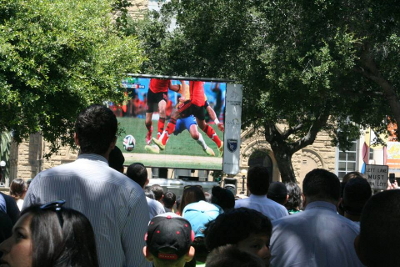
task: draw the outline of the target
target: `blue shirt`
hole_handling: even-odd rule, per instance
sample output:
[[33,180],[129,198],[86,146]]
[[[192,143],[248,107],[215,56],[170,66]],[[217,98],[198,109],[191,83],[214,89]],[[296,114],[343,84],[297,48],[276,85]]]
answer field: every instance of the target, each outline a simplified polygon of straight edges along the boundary
[[271,255],[271,267],[291,266],[326,267],[363,266],[357,256],[354,247],[354,240],[359,232],[359,226],[355,223],[337,213],[336,206],[330,203],[322,201],[315,201],[307,205],[305,211],[273,221],[273,229],[270,243]]
[[66,206],[78,210],[88,217],[93,227],[95,233],[97,250],[100,267],[145,266],[151,266],[142,254],[142,250],[145,245],[144,237],[149,220],[149,210],[143,189],[136,183],[121,173],[109,167],[107,160],[102,156],[95,154],[81,154],[76,161],[49,169],[38,174],[32,181],[24,200],[24,208],[36,203],[45,203],[59,199],[66,199]]
[[265,194],[265,196],[261,196],[250,194],[249,198],[241,199],[235,201],[235,208],[238,208],[243,207],[252,209],[256,210],[260,212],[266,216],[272,221],[279,218],[286,216],[290,215],[289,214],[286,208],[282,205],[270,199],[269,200]]

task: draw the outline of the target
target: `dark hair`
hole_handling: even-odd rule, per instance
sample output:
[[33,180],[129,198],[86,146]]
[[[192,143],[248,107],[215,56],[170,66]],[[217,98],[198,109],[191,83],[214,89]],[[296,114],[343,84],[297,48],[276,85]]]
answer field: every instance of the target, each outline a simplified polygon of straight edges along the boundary
[[146,167],[141,163],[133,163],[128,166],[126,175],[131,179],[140,185],[140,187],[144,188],[145,185],[147,180],[148,180],[148,173]]
[[75,129],[78,139],[81,153],[93,153],[101,155],[107,152],[111,143],[115,141],[118,124],[116,117],[110,109],[102,105],[91,105],[78,115],[75,125]]
[[359,248],[362,255],[365,260],[364,264],[374,267],[377,266],[382,266],[389,267],[400,266],[400,258],[398,255],[398,243],[400,239],[400,190],[388,190],[376,194],[370,198],[366,204],[362,213],[360,223]]
[[267,197],[272,200],[282,205],[286,202],[287,198],[287,190],[286,186],[282,182],[276,181],[271,183],[270,184],[267,194]]
[[159,184],[155,184],[150,187],[153,192],[155,196],[155,198],[157,201],[161,199],[163,197],[164,191],[162,187],[163,186],[157,185]]
[[153,192],[149,186],[146,186],[144,189],[145,196],[151,199],[155,200],[155,197]]
[[183,191],[183,196],[182,194],[181,200],[179,206],[179,212],[182,216],[183,209],[185,208],[185,206],[191,203],[198,202],[202,200],[206,201],[205,200],[205,196],[204,193],[199,187],[195,186],[191,186]]
[[214,249],[208,254],[206,262],[206,267],[227,267],[225,266],[234,267],[265,267],[264,261],[259,257],[255,255],[245,251],[241,250],[235,246],[229,245],[218,247]]
[[372,190],[370,184],[365,178],[357,177],[352,179],[347,182],[344,190],[343,201],[343,208],[346,213],[353,215],[361,215],[363,207],[372,195]]
[[247,208],[236,208],[238,209],[233,209],[221,214],[214,220],[209,223],[205,231],[205,244],[208,250],[212,250],[217,247],[229,244],[235,244],[247,238],[252,234],[260,234],[268,236],[271,236],[272,228],[271,221],[263,214],[255,210]]
[[13,179],[10,186],[10,195],[16,199],[19,199],[23,197],[24,193],[26,193],[27,189],[27,185],[25,181],[22,179]]
[[252,167],[248,170],[247,183],[249,191],[254,195],[265,195],[267,194],[270,183],[269,179],[270,179],[268,171],[268,168],[261,166],[256,166]]
[[297,210],[301,209],[302,202],[301,199],[301,188],[294,182],[287,182],[289,183],[285,183],[289,197],[287,202],[285,205],[285,207],[289,210]]
[[176,201],[176,196],[173,192],[167,191],[164,195],[164,196],[162,200],[164,204],[165,207],[171,209],[172,209],[172,208]]
[[342,179],[341,186],[341,195],[339,196],[343,197],[343,194],[346,183],[350,180],[354,178],[360,177],[358,178],[364,178],[362,174],[360,172],[354,171],[355,172],[350,172],[345,175]]
[[124,163],[125,159],[121,150],[116,146],[115,146],[113,150],[112,149],[109,155],[108,162],[110,167],[118,171],[123,173],[124,167]]
[[81,213],[72,209],[63,207],[59,212],[63,221],[62,228],[59,218],[55,210],[49,209],[41,209],[39,205],[33,205],[23,210],[21,215],[28,214],[32,216],[30,226],[32,241],[32,267],[97,267],[98,263],[95,238],[92,226],[88,219]]
[[315,169],[307,173],[303,181],[303,191],[305,196],[313,199],[313,201],[316,200],[335,201],[339,201],[340,197],[340,182],[338,178],[335,174],[328,171],[324,169]]
[[231,191],[227,189],[222,188],[219,186],[215,186],[212,188],[212,192],[211,203],[215,204],[219,206],[225,211],[234,208],[235,202],[235,197]]

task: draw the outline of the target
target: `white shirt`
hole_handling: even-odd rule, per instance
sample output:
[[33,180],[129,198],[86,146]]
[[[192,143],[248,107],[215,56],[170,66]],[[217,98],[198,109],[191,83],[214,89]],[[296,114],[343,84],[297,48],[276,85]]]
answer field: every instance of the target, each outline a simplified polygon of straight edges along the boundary
[[278,267],[282,266],[289,267],[293,266],[322,267],[363,266],[357,256],[354,247],[354,240],[359,232],[359,226],[353,222],[342,216],[337,213],[335,205],[322,201],[315,201],[307,205],[305,211],[276,220],[272,222],[273,228],[270,246],[272,258],[271,259],[271,267]]
[[238,208],[243,207],[252,209],[256,210],[260,212],[269,218],[271,221],[285,216],[288,216],[289,214],[286,208],[282,205],[270,199],[269,200],[265,194],[265,196],[261,196],[250,194],[249,198],[239,199],[235,201],[235,208]]
[[94,229],[99,263],[100,267],[145,266],[151,266],[142,255],[142,249],[145,244],[144,238],[149,220],[149,211],[143,189],[137,184],[123,174],[109,167],[106,158],[96,154],[81,154],[76,161],[49,169],[38,174],[32,181],[24,200],[24,208],[37,203],[45,203],[60,199],[66,199],[65,206],[78,210],[88,217]]
[[159,201],[152,199],[148,197],[146,197],[147,202],[149,209],[150,220],[157,215],[165,213],[165,211],[164,207]]
[[21,211],[23,206],[24,200],[22,199],[18,199],[16,202],[19,209]]

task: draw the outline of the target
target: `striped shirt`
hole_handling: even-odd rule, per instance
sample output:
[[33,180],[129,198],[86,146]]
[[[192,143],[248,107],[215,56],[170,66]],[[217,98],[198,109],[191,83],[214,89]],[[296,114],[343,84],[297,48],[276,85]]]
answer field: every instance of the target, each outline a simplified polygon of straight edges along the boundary
[[45,203],[59,199],[66,199],[66,206],[78,210],[87,216],[93,227],[95,234],[100,267],[139,266],[152,266],[145,259],[142,253],[142,249],[145,244],[144,238],[149,220],[149,211],[143,189],[137,184],[123,174],[109,167],[106,158],[96,154],[81,154],[76,161],[49,169],[38,174],[32,181],[24,201],[24,208],[37,203]]

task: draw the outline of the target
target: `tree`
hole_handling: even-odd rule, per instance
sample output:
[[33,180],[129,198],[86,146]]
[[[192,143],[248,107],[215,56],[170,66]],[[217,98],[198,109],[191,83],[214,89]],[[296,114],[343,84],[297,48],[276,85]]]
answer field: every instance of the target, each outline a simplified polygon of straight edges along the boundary
[[0,131],[12,131],[14,140],[20,142],[30,134],[40,132],[46,140],[51,142],[52,153],[56,151],[60,145],[72,144],[73,124],[79,111],[93,103],[102,103],[107,100],[121,102],[124,97],[120,87],[121,81],[127,72],[138,71],[140,65],[144,59],[138,46],[138,41],[133,37],[126,37],[117,30],[117,26],[112,17],[112,12],[119,8],[110,1],[88,0],[84,1],[72,0],[0,0]]
[[[345,149],[351,141],[360,136],[360,126],[371,126],[380,133],[386,128],[385,115],[391,115],[399,121],[397,92],[399,52],[398,22],[399,6],[393,1],[365,1],[345,0],[331,1],[317,0],[313,1],[259,0],[206,0],[201,1],[173,1],[168,5],[164,5],[160,19],[156,16],[150,16],[149,21],[164,22],[172,16],[176,17],[178,27],[156,43],[145,37],[144,47],[150,51],[148,64],[158,66],[157,72],[165,74],[226,78],[233,79],[244,86],[243,112],[243,127],[251,126],[262,130],[276,157],[282,180],[286,182],[296,180],[291,162],[292,154],[313,143],[318,133],[323,130],[330,134],[333,144]],[[279,129],[278,124],[286,126]]]

